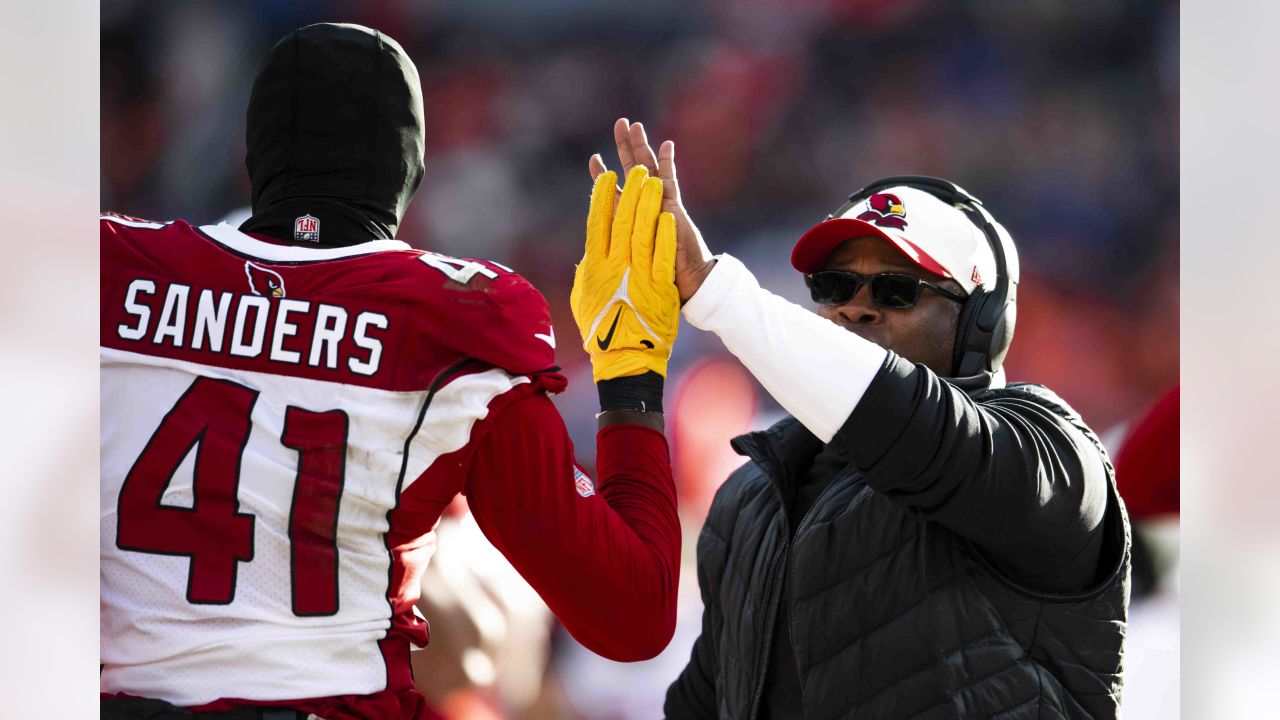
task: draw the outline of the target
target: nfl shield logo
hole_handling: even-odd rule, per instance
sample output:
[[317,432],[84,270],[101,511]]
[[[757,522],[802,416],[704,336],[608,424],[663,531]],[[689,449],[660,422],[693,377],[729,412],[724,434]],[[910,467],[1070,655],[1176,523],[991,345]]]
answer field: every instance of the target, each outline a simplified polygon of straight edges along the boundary
[[574,469],[575,487],[579,495],[583,497],[589,497],[595,494],[594,484],[588,476],[575,466]]
[[296,241],[319,242],[319,219],[308,214],[295,219],[294,237]]

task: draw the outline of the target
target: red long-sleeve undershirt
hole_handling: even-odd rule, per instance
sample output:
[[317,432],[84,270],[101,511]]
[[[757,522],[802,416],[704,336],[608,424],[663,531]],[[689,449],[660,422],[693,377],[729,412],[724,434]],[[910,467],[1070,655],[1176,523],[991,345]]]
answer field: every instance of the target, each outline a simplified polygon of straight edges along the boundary
[[598,432],[596,493],[584,497],[575,486],[573,446],[559,413],[546,395],[539,393],[520,398],[486,421],[487,430],[476,442],[464,489],[471,510],[484,533],[541,596],[571,635],[594,652],[618,662],[651,659],[665,648],[673,634],[679,566],[680,532],[667,441],[660,431],[633,425],[611,425]]

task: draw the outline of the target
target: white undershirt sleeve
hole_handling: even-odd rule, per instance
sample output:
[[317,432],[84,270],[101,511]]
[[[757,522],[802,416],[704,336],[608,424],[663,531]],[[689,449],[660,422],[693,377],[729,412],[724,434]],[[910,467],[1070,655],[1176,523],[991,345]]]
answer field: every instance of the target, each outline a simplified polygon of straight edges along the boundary
[[763,289],[749,270],[737,259],[723,253],[701,287],[682,309],[687,320],[695,327],[717,334],[728,350],[740,360],[777,402],[826,444],[841,428],[886,360],[887,351],[804,308]]

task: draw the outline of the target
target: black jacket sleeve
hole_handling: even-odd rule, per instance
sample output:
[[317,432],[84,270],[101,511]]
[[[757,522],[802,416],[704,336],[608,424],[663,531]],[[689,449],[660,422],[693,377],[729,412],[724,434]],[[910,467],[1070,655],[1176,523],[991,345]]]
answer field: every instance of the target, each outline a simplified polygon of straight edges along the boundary
[[703,559],[727,557],[727,542],[717,530],[713,520],[717,513],[714,505],[699,537],[697,553],[699,586],[704,608],[702,618],[702,633],[694,643],[689,663],[668,689],[664,706],[664,715],[668,720],[713,719],[717,717],[717,691],[719,668],[717,653],[719,630],[722,615],[718,599],[719,595],[716,564]]
[[874,490],[974,541],[1011,578],[1038,590],[1062,592],[1085,590],[1095,579],[1103,543],[1103,520],[1108,500],[1108,477],[1102,450],[1047,400],[1030,391],[994,391],[978,402],[922,366],[915,366],[892,353],[832,443],[838,443]]

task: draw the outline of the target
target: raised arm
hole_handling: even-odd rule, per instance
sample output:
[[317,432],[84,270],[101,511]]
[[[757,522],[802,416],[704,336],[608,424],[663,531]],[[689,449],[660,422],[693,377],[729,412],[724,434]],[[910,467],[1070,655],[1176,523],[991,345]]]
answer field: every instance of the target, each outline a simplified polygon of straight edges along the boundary
[[1081,591],[1093,583],[1103,546],[1103,520],[1109,497],[1104,451],[1094,439],[1051,407],[1060,401],[1038,388],[1013,389],[980,403],[926,369],[892,355],[831,443],[844,448],[853,464],[863,469],[868,484],[894,501],[943,524],[979,544],[1011,578],[1039,590],[1063,592]]
[[576,467],[564,423],[544,395],[533,395],[513,403],[493,420],[468,476],[467,491],[479,526],[541,594],[572,635],[598,653],[614,660],[640,660],[658,654],[669,641],[674,629],[680,531],[661,412],[664,380],[678,325],[679,302],[674,280],[676,241],[673,216],[661,211],[663,183],[639,167],[629,174],[619,198],[613,172],[598,176],[589,209],[583,258],[576,268],[570,303],[596,381],[601,407],[597,445],[599,488]]
[[[1092,579],[1102,542],[1101,522],[1107,506],[1107,480],[1102,450],[1076,427],[1033,398],[1006,398],[978,404],[922,366],[912,365],[879,346],[763,289],[743,264],[726,254],[713,259],[679,202],[674,145],[668,140],[653,154],[641,126],[620,121],[614,129],[621,162],[656,167],[680,229],[676,271],[686,319],[697,328],[714,332],[778,402],[823,441],[844,447],[851,463],[865,471],[870,485],[892,499],[950,527],[986,548],[1011,575],[1049,590],[1078,590]],[[593,158],[591,172],[603,166]]]
[[661,432],[642,426],[615,423],[600,430],[597,439],[598,478],[590,479],[575,464],[572,445],[558,412],[545,395],[535,394],[516,401],[491,420],[485,435],[479,439],[465,488],[471,510],[484,533],[541,596],[571,634],[592,651],[615,661],[635,661],[653,657],[666,647],[674,631],[680,535],[667,443]]

